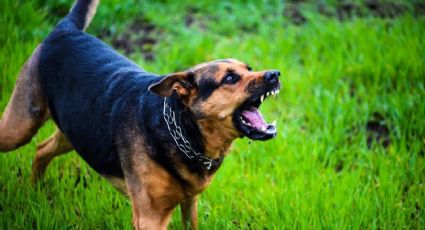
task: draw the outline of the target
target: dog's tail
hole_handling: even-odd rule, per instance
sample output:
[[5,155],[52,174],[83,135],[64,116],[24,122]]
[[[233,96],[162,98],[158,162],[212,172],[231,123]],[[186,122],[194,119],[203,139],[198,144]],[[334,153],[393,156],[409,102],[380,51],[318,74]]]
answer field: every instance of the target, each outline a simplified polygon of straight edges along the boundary
[[96,12],[97,7],[99,3],[99,0],[76,0],[76,1],[70,11],[61,22],[59,22],[56,28],[59,29],[72,29],[83,30],[83,31],[87,28],[94,16]]

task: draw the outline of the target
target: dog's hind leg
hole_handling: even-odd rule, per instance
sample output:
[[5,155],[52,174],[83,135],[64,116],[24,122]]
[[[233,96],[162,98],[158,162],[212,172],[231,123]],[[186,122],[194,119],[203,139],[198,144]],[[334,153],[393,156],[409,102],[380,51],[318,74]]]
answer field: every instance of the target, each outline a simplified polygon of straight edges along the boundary
[[39,46],[27,61],[23,67],[17,80],[10,100],[4,112],[0,121],[0,152],[5,152],[13,150],[29,142],[33,136],[48,117],[47,102],[41,90],[38,78],[38,62],[41,46]]
[[42,178],[46,170],[48,165],[53,159],[55,157],[73,150],[72,146],[62,132],[58,129],[55,133],[41,144],[37,146],[37,150],[36,155],[33,162],[32,169],[32,183],[35,184],[38,180]]

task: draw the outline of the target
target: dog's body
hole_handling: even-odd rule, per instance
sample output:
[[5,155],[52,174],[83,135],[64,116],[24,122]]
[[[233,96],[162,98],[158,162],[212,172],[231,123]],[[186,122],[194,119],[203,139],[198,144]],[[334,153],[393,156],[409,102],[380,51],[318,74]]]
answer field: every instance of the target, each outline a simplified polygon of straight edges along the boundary
[[93,16],[97,5],[97,1],[79,0],[68,15],[59,23],[48,37],[35,51],[22,70],[9,103],[0,122],[0,151],[10,151],[28,142],[46,120],[52,117],[59,129],[51,138],[39,145],[33,165],[33,178],[34,182],[42,177],[49,162],[56,156],[75,149],[90,166],[108,179],[121,191],[131,198],[133,210],[133,223],[136,229],[166,228],[173,209],[181,203],[184,224],[196,228],[196,196],[207,187],[213,175],[221,164],[233,140],[242,136],[264,140],[274,137],[276,133],[274,126],[266,124],[256,109],[267,94],[276,92],[280,86],[277,71],[251,72],[247,64],[231,59],[221,60],[198,65],[186,71],[163,76],[148,73],[97,39],[83,32]]
[[133,63],[117,53],[109,47],[95,38],[77,30],[68,31],[66,27],[57,29],[45,40],[42,46],[39,62],[39,73],[43,76],[40,80],[42,90],[45,95],[52,118],[81,156],[98,172],[104,175],[117,176],[122,177],[123,175],[117,151],[117,137],[126,136],[129,129],[133,129],[134,124],[127,124],[128,116],[140,118],[137,125],[141,132],[146,133],[144,126],[150,124],[145,122],[140,111],[144,111],[145,102],[154,103],[157,108],[154,115],[158,117],[162,114],[160,110],[161,104],[160,98],[153,96],[147,89],[149,85],[158,80],[158,76],[145,72]]

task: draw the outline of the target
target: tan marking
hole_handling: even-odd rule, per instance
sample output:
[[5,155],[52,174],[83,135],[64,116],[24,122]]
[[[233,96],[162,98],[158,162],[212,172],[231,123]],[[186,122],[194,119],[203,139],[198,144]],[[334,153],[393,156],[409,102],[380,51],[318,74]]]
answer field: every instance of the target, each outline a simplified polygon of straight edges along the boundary
[[144,142],[141,138],[133,136],[133,140],[129,142],[134,144],[130,150],[132,169],[123,168],[125,174],[128,191],[132,204],[133,210],[133,224],[136,229],[166,229],[170,219],[173,210],[179,202],[185,199],[183,188],[166,170],[147,155]]
[[186,72],[182,72],[174,73],[168,75],[160,81],[149,86],[149,90],[161,96],[166,97],[171,96],[174,90],[179,96],[184,97],[189,95],[190,93],[190,89],[184,85],[189,84],[185,82],[188,76],[188,72],[184,71]]
[[92,0],[89,6],[88,5],[88,10],[86,15],[85,20],[83,31],[87,29],[87,28],[91,22],[96,12],[98,4],[99,4],[99,0]]
[[13,150],[29,142],[33,136],[48,117],[47,103],[41,89],[38,79],[38,60],[41,48],[41,44],[35,50],[31,56],[24,65],[17,80],[10,100],[4,112],[0,121],[0,152],[5,152]]
[[202,134],[203,139],[206,153],[209,157],[215,159],[224,156],[226,156],[228,151],[231,146],[232,142],[239,136],[239,131],[236,130],[233,125],[232,117],[229,116],[224,119],[220,120],[212,119],[206,119],[198,120],[198,125]]
[[83,31],[85,31],[91,22],[96,12],[98,4],[99,4],[99,0],[88,0],[84,1],[80,1],[82,2],[77,1],[76,0],[70,10],[71,11],[75,9],[76,4],[87,4],[87,1],[91,1],[90,2],[88,6],[88,9],[85,15],[84,16],[85,20],[84,21]]
[[57,129],[57,131],[49,138],[39,145],[37,146],[37,150],[36,155],[33,162],[32,169],[32,177],[31,179],[33,184],[37,183],[43,176],[46,170],[48,165],[55,157],[68,152],[73,149],[72,145],[69,143],[67,139],[61,131]]
[[182,162],[179,155],[181,153],[176,153],[174,152],[169,154],[175,156],[174,159],[175,168],[177,168],[179,176],[186,182],[185,186],[183,188],[183,192],[185,196],[184,199],[188,198],[186,197],[191,197],[198,194],[202,192],[208,187],[211,182],[213,175],[203,175],[203,176],[196,174],[192,173],[188,168],[185,163]]

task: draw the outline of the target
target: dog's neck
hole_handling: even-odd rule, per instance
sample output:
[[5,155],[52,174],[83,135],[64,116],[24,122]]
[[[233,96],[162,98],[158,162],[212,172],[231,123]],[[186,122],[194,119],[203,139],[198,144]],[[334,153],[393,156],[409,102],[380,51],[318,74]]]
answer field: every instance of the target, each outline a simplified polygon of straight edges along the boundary
[[232,122],[231,117],[227,117],[228,121],[223,120],[211,119],[201,119],[197,121],[198,126],[203,138],[204,147],[205,149],[205,154],[210,158],[214,159],[226,156],[230,147],[232,143],[239,135],[233,128],[228,125]]
[[[170,97],[164,99],[163,116],[168,133],[177,149],[187,161],[185,162],[196,162],[203,168],[210,172],[210,173],[216,171],[221,164],[223,159],[225,150],[227,150],[230,145],[217,140],[222,139],[221,134],[214,131],[213,133],[210,132],[211,128],[206,132],[203,125],[200,126],[189,109],[182,103],[178,97],[175,94]],[[221,128],[218,126],[211,126],[218,131]],[[212,135],[219,135],[213,138]],[[228,146],[224,148],[223,146]]]
[[181,125],[182,129],[192,136],[188,141],[197,145],[197,149],[202,151],[203,155],[210,159],[219,159],[225,157],[233,141],[239,137],[239,133],[233,128],[233,123],[231,115],[223,119],[205,118],[206,117],[199,118],[195,118],[188,108],[185,105],[175,93],[169,98],[172,105],[172,110],[174,110],[176,115],[176,122]]

